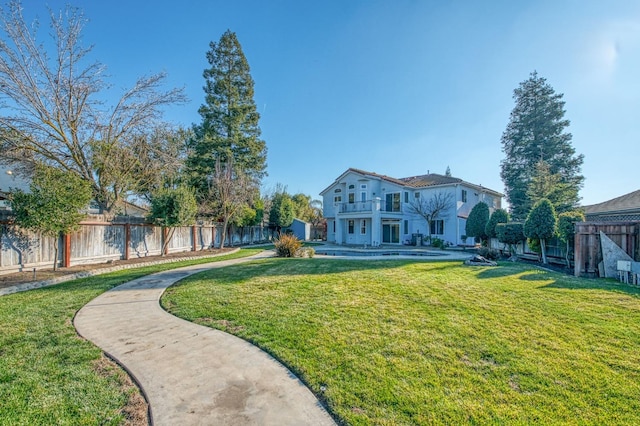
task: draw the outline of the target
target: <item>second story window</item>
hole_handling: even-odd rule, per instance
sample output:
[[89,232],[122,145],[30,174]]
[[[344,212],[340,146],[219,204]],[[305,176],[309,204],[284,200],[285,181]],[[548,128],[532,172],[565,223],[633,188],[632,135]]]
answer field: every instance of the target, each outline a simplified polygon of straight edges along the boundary
[[355,201],[355,193],[351,192],[348,195],[348,202],[349,204],[353,204]]
[[335,196],[334,199],[334,203],[341,203],[342,200],[341,196]]
[[467,192],[466,190],[462,190],[461,193],[461,198],[462,202],[467,202]]
[[366,192],[364,191],[362,192],[361,193],[361,202],[366,202]]
[[390,212],[399,212],[401,211],[400,204],[400,193],[390,193],[385,195],[385,211]]

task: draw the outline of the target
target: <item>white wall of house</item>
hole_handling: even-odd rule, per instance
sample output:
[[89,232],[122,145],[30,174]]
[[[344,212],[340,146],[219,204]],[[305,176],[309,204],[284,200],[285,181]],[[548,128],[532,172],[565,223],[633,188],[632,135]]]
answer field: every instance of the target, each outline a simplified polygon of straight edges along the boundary
[[407,186],[389,179],[363,174],[350,170],[342,175],[329,187],[323,191],[324,216],[327,220],[327,241],[352,245],[375,245],[383,242],[383,227],[399,229],[398,245],[411,242],[414,234],[430,235],[426,220],[419,215],[411,212],[409,205],[415,201],[417,196],[424,198],[432,197],[438,193],[451,193],[452,200],[451,207],[432,224],[431,235],[453,245],[464,244],[461,236],[465,235],[466,218],[473,207],[480,201],[487,203],[491,211],[501,207],[501,198],[494,192],[480,186],[464,183],[447,184],[418,188]]

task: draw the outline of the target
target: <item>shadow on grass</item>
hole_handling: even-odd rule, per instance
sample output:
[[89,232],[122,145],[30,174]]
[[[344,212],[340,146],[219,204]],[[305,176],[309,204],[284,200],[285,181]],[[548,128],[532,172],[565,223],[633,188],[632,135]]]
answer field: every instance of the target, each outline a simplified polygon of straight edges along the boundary
[[211,269],[195,274],[176,284],[178,286],[194,281],[214,279],[219,284],[233,284],[260,277],[287,276],[298,276],[337,274],[349,272],[399,268],[406,266],[407,264],[418,265],[424,264],[429,271],[445,270],[457,266],[457,262],[443,260],[417,261],[413,259],[374,260],[368,259],[329,259],[270,258],[257,260],[237,265],[231,265],[224,268]]
[[567,278],[555,280],[553,282],[541,287],[542,288],[560,289],[581,290],[595,290],[615,292],[633,296],[640,297],[640,287],[636,287],[628,284],[621,283],[613,279],[586,278],[568,277]]

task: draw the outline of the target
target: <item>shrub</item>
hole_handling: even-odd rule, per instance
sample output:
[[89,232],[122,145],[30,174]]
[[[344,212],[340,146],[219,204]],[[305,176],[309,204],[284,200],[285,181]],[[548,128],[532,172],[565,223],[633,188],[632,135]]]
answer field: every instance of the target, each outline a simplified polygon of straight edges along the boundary
[[296,256],[303,257],[303,258],[307,257],[309,258],[313,258],[315,254],[315,250],[311,247],[304,247],[306,248],[302,248],[297,252]]
[[479,247],[477,253],[481,256],[487,259],[492,260],[497,260],[499,257],[499,253],[497,250],[489,248],[490,247]]
[[497,236],[496,225],[500,223],[507,223],[509,219],[509,216],[506,210],[502,209],[496,209],[490,216],[489,220],[486,225],[485,230],[486,235],[490,238],[496,238]]
[[499,241],[509,246],[509,250],[512,255],[515,253],[514,246],[523,242],[526,238],[524,235],[523,227],[523,223],[519,222],[509,222],[505,223],[498,223],[496,226],[496,233]]
[[432,237],[431,240],[431,246],[435,248],[444,249],[446,246],[444,240],[441,239],[437,237]]
[[483,241],[487,239],[485,229],[490,216],[488,205],[484,202],[480,202],[474,206],[468,216],[465,228],[466,234],[468,236],[474,237],[478,240]]
[[277,257],[294,257],[300,249],[303,243],[295,236],[290,234],[281,234],[274,242]]

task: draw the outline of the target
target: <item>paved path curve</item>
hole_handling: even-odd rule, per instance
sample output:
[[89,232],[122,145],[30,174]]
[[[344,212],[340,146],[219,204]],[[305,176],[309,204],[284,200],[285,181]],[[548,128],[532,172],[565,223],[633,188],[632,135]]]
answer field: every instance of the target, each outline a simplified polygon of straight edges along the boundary
[[150,275],[124,284],[104,293],[82,308],[75,317],[74,324],[80,335],[94,343],[128,369],[142,387],[150,403],[153,425],[336,425],[333,420],[310,391],[291,372],[269,355],[243,340],[231,335],[186,321],[169,314],[160,307],[159,300],[165,289],[177,281],[193,274],[213,268],[223,267],[270,255],[263,253],[251,257],[182,268]]

